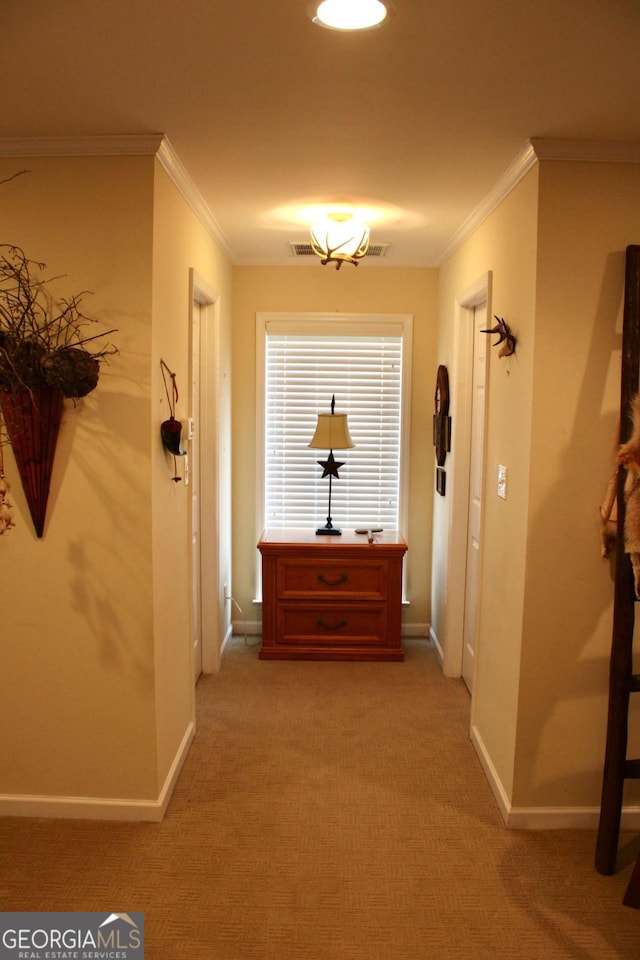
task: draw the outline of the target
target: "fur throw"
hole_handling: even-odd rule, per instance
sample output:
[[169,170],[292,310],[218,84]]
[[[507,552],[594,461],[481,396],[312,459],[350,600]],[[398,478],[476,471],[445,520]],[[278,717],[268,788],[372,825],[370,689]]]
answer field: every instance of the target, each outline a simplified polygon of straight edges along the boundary
[[[640,599],[640,395],[636,395],[631,402],[631,412],[633,427],[630,439],[624,444],[620,445],[617,456],[617,462],[623,466],[627,472],[624,488],[625,510],[624,541],[625,552],[630,555],[633,570],[636,599]],[[609,481],[606,495],[600,509],[601,523],[602,555],[606,557],[615,538],[614,517],[617,481],[615,474]]]
[[5,477],[3,463],[2,445],[0,443],[0,536],[15,525],[10,512],[12,505],[9,499],[10,486]]

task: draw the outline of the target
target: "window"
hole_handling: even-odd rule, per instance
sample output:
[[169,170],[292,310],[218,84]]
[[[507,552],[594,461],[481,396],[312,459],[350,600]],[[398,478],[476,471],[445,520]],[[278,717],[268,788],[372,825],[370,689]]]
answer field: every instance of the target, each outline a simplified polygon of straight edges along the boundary
[[377,315],[259,314],[258,319],[258,379],[265,378],[258,385],[258,523],[263,527],[315,528],[326,523],[329,485],[317,461],[324,458],[321,451],[308,448],[319,412],[330,413],[332,396],[336,395],[336,412],[347,412],[354,449],[335,451],[335,459],[344,463],[332,485],[332,516],[335,527],[379,526],[387,529],[404,528],[407,445],[403,437],[408,436],[411,356],[411,316],[401,315]]

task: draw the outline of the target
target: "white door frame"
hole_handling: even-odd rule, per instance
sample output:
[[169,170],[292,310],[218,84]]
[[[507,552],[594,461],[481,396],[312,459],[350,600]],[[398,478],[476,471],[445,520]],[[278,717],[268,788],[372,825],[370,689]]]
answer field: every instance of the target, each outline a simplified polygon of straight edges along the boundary
[[208,308],[197,300],[191,300],[190,338],[191,342],[190,373],[190,411],[188,437],[190,442],[188,459],[189,469],[185,466],[185,484],[189,482],[191,493],[190,501],[191,525],[191,589],[192,611],[192,636],[194,681],[196,684],[202,672],[202,566],[200,544],[202,525],[200,518],[200,505],[199,501],[201,480],[200,459],[200,435],[201,423],[200,408],[201,402],[200,379],[202,366],[201,355],[201,328]]
[[446,641],[443,658],[443,673],[450,677],[461,677],[462,670],[468,515],[468,499],[471,446],[471,421],[473,346],[473,320],[475,308],[487,302],[487,317],[491,315],[492,272],[488,271],[455,297],[453,370],[451,378],[452,456],[450,483],[451,499],[449,511],[449,544],[447,568],[447,618]]
[[[218,493],[219,489],[219,365],[220,361],[219,338],[219,294],[193,269],[189,270],[190,302],[190,329],[193,330],[193,303],[200,305],[200,422],[196,427],[200,436],[200,543],[201,568],[200,573],[202,670],[205,674],[217,672],[220,668],[221,650],[221,623],[220,592],[218,588],[220,564],[218,543],[219,513]],[[192,344],[190,352],[193,357]]]

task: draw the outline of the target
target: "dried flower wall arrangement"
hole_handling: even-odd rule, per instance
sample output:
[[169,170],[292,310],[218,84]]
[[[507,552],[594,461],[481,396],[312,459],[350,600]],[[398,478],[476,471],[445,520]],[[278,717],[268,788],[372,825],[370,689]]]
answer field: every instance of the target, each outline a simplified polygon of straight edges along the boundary
[[[110,335],[114,330],[89,335],[89,326],[97,322],[83,313],[81,306],[87,290],[63,300],[53,296],[49,286],[56,277],[42,278],[45,264],[30,260],[18,245],[0,243],[0,404],[5,430],[0,435],[0,443],[11,443],[37,535],[42,537],[54,455],[64,398],[75,400],[85,396],[97,386],[101,362],[118,351],[111,343],[94,350],[96,342]],[[14,525],[0,522],[0,535]],[[6,493],[2,505],[7,506]],[[7,485],[3,474],[0,480]]]
[[97,386],[100,361],[118,351],[111,345],[92,351],[87,348],[89,343],[116,332],[112,330],[90,336],[85,335],[85,326],[97,322],[84,314],[80,307],[86,291],[63,300],[56,300],[46,287],[55,278],[41,279],[37,274],[45,269],[45,264],[29,260],[19,246],[0,243],[0,390],[11,393],[24,389],[37,390],[47,387],[60,388],[64,397],[76,399],[85,396]]

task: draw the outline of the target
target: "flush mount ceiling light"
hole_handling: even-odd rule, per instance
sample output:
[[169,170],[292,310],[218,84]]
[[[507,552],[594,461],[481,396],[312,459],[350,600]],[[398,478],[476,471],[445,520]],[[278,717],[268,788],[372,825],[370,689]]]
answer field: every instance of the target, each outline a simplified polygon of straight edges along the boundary
[[387,7],[379,0],[324,0],[317,7],[313,20],[318,25],[337,30],[359,30],[368,29],[380,25],[387,16]]
[[344,262],[349,262],[357,266],[360,259],[365,256],[369,245],[370,232],[369,227],[357,221],[351,213],[331,213],[325,221],[311,227],[310,234],[313,252],[321,258],[322,264],[335,263],[337,271]]

